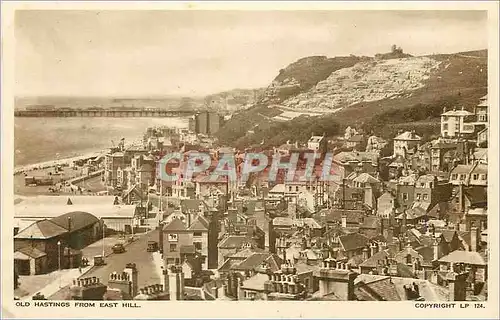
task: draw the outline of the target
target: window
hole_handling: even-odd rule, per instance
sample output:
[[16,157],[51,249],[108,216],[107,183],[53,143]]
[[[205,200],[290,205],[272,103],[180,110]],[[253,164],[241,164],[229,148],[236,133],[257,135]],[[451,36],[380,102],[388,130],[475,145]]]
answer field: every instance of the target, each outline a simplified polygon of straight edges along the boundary
[[452,176],[452,180],[457,180],[458,176],[458,174],[452,174],[451,178]]
[[168,241],[171,242],[177,242],[178,240],[178,234],[168,234]]
[[479,174],[473,174],[473,180],[478,180],[479,178]]
[[292,191],[292,187],[290,185],[289,188],[288,188],[290,192]]
[[487,180],[487,174],[482,174],[481,177],[482,180]]
[[299,186],[296,186],[295,189],[296,192],[300,191],[299,190]]
[[193,243],[196,251],[201,251],[202,249],[202,243],[200,242],[195,242]]
[[195,237],[201,237],[202,236],[202,232],[194,232],[193,235]]
[[410,254],[409,253],[406,257],[406,262],[407,264],[411,264],[412,262],[412,258]]
[[444,123],[442,127],[444,131],[445,130],[448,130],[448,124],[446,123]]
[[175,244],[170,244],[169,247],[170,252],[175,252],[177,249],[177,245]]
[[448,116],[442,116],[442,120],[444,121],[448,121]]
[[423,200],[428,200],[428,194],[423,194]]
[[408,200],[408,193],[402,193],[402,198],[404,201]]
[[420,200],[421,199],[421,195],[419,192],[416,197],[417,200]]
[[459,179],[461,180],[465,180],[466,175],[464,174],[460,174]]

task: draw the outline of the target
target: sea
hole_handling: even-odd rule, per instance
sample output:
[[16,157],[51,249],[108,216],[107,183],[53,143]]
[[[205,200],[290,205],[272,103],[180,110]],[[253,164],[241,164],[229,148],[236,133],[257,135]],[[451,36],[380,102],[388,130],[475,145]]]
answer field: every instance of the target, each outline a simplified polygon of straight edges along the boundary
[[16,117],[14,123],[14,146],[15,152],[14,159],[15,167],[78,156],[116,146],[123,137],[126,143],[136,141],[142,138],[148,127],[161,126],[184,128],[188,126],[188,118],[108,118],[104,117],[52,118],[38,118]]

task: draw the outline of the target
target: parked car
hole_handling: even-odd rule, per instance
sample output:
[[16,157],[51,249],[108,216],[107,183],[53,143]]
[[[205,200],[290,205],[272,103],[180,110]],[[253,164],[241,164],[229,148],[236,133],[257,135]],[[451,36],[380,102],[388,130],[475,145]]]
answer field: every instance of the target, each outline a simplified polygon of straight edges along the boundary
[[117,243],[119,244],[115,244],[112,248],[113,253],[123,253],[125,252],[125,248],[123,244]]
[[148,241],[147,253],[148,252],[154,252],[158,251],[158,242],[154,241]]
[[94,257],[94,266],[101,266],[106,264],[103,256],[101,255],[97,255],[95,256]]

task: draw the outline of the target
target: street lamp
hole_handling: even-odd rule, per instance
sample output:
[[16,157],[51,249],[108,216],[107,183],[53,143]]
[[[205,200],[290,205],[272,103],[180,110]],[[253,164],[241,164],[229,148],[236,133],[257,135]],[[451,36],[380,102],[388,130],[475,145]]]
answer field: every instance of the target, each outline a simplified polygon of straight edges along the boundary
[[[69,265],[69,269],[72,269],[72,263],[71,250],[69,242],[68,244],[68,253]],[[68,230],[71,238],[71,217],[68,217]]]
[[102,256],[104,259],[105,251],[105,225],[103,222],[102,227]]
[[[57,242],[58,250],[58,264],[59,274],[60,272],[61,270],[61,242],[59,241]],[[59,286],[61,289],[61,275],[60,273],[59,275]]]

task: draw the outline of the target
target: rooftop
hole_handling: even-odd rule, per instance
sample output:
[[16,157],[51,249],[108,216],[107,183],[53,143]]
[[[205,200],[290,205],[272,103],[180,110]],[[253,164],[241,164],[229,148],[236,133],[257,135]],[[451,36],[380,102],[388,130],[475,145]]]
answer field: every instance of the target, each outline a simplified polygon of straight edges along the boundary
[[488,264],[484,260],[480,253],[473,251],[468,251],[456,250],[445,256],[440,259],[439,258],[439,262],[458,263],[463,263],[467,264],[484,266]]
[[32,258],[35,259],[45,256],[46,256],[46,253],[36,248],[31,246],[28,246],[17,250],[14,254],[14,259],[21,260],[28,260]]
[[361,234],[357,233],[353,233],[342,236],[339,237],[340,242],[346,252],[347,251],[354,250],[365,247],[369,242],[369,239],[365,236]]
[[59,216],[51,219],[51,221],[60,226],[70,231],[76,230],[80,230],[93,225],[99,222],[99,219],[93,215],[87,212],[78,211],[74,211]]
[[444,116],[469,116],[474,114],[470,112],[465,110],[451,110],[446,112],[445,112],[441,115]]
[[412,131],[407,131],[401,134],[400,134],[394,138],[394,140],[398,140],[413,141],[420,141],[422,138],[416,134]]
[[49,239],[63,234],[67,232],[68,230],[60,226],[49,220],[45,219],[40,221],[35,222],[26,228],[20,231],[14,238],[17,239]]

